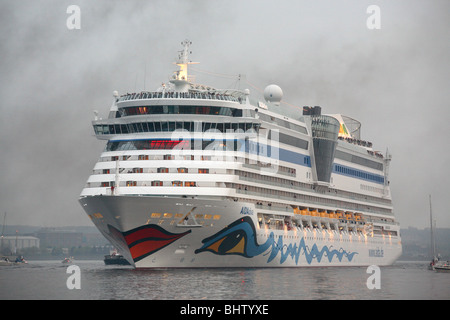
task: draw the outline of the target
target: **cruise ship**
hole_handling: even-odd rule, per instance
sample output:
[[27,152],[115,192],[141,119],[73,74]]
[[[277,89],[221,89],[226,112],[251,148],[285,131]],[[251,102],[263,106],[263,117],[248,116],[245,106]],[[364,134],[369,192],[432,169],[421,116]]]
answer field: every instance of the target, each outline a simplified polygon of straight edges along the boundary
[[122,94],[114,90],[112,107],[103,119],[97,113],[92,123],[97,139],[105,140],[106,145],[79,197],[79,202],[98,229],[135,268],[280,267],[294,267],[391,265],[402,253],[399,223],[395,219],[388,175],[391,156],[376,151],[371,142],[361,139],[361,122],[341,114],[323,114],[320,106],[295,107],[282,101],[283,93],[279,86],[271,84],[261,91],[260,98],[252,96],[249,89],[220,89],[196,83],[188,73],[191,63],[191,42],[185,40],[175,62],[177,69],[165,84],[156,90]]

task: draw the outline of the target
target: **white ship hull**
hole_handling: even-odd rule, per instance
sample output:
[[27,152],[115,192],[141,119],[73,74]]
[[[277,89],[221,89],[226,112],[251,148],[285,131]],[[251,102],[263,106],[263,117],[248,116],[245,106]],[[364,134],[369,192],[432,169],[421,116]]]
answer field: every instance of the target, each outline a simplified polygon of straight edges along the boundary
[[400,227],[395,218],[389,184],[389,154],[383,155],[372,148],[372,143],[361,139],[359,121],[343,115],[322,115],[320,106],[304,107],[301,116],[297,109],[282,105],[283,90],[275,85],[268,85],[264,91],[265,103],[250,96],[250,90],[220,89],[193,83],[188,75],[190,41],[185,41],[176,63],[180,69],[174,73],[170,81],[155,92],[145,91],[120,95],[116,92],[107,118],[95,118],[92,123],[97,139],[108,141],[80,196],[81,204],[96,226],[130,263],[139,268],[276,267],[346,266],[390,265],[401,255]]
[[[401,255],[400,237],[364,235],[360,232],[341,232],[333,230],[310,229],[297,226],[289,229],[285,226],[282,230],[275,230],[259,224],[257,217],[258,209],[251,203],[234,202],[227,200],[221,201],[159,197],[131,196],[96,196],[80,198],[80,202],[97,227],[112,244],[117,247],[127,260],[137,268],[197,268],[220,267],[305,267],[390,265]],[[188,219],[183,219],[189,212]]]

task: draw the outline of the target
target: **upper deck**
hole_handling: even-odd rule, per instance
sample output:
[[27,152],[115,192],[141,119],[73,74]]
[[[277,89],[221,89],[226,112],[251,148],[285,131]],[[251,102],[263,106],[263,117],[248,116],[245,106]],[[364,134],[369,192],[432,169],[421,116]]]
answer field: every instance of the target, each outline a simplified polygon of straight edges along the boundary
[[153,99],[196,99],[211,100],[228,101],[241,103],[245,102],[245,92],[236,90],[219,90],[209,91],[191,90],[187,92],[164,91],[160,91],[152,92],[145,91],[137,93],[129,93],[122,95],[118,97],[117,102],[131,101]]

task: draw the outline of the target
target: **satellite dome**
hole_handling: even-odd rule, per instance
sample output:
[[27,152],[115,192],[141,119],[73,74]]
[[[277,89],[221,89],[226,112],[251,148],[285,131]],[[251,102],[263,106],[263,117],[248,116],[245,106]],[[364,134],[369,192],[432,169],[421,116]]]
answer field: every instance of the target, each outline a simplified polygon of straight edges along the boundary
[[283,93],[280,87],[276,85],[272,84],[272,85],[267,86],[264,91],[264,97],[266,101],[272,103],[279,106],[281,99],[282,101]]

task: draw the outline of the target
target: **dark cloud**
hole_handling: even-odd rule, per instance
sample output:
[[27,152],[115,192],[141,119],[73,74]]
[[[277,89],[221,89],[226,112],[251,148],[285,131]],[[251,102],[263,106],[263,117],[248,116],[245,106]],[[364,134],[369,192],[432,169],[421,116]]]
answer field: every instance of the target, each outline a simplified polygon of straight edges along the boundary
[[[112,91],[126,92],[155,89],[174,72],[173,62],[182,41],[188,37],[192,42],[193,60],[201,62],[198,69],[227,74],[245,74],[253,87],[248,86],[255,95],[271,82],[282,86],[285,101],[295,105],[321,105],[325,113],[341,113],[362,121],[362,138],[374,142],[374,147],[384,152],[388,147],[393,156],[390,178],[396,213],[403,226],[428,226],[428,193],[433,195],[434,214],[440,226],[450,227],[448,189],[450,153],[448,149],[449,47],[448,1],[283,1],[105,1],[8,1],[0,3],[0,98],[0,139],[1,161],[0,210],[7,211],[9,224],[68,225],[91,224],[76,200],[105,144],[95,139],[91,125],[94,109],[105,117],[112,100]],[[81,7],[81,30],[68,30],[66,26],[67,8],[71,3]],[[381,30],[367,30],[367,6],[378,4],[381,10]],[[220,86],[235,85],[230,79],[213,78],[198,71],[197,82]]]

